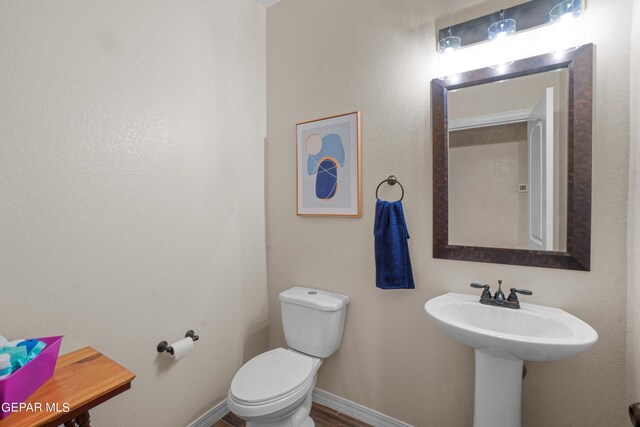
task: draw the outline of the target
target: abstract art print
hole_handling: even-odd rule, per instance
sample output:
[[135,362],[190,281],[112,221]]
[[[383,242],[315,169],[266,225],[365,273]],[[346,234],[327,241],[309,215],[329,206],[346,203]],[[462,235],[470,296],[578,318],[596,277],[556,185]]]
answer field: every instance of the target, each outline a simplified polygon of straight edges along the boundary
[[338,216],[361,217],[361,171],[360,148],[360,112],[354,112],[337,116],[297,124],[297,215]]

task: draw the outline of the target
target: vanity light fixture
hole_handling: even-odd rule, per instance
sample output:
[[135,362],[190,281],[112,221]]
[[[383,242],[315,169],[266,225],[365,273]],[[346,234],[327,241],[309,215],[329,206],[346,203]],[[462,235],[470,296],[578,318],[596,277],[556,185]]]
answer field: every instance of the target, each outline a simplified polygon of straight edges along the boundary
[[491,54],[494,58],[492,68],[502,71],[514,62],[510,36],[516,33],[516,21],[513,19],[505,19],[505,10],[500,10],[500,20],[491,24],[488,28],[488,39],[491,44]]
[[451,28],[449,26],[448,32],[448,36],[442,39],[438,43],[439,54],[443,55],[449,53],[461,47],[461,38],[457,36],[453,36]]
[[492,24],[488,28],[488,40],[499,40],[508,37],[516,32],[516,21],[513,19],[504,19],[505,11],[501,9],[500,14],[500,20]]
[[550,22],[554,22],[560,19],[567,19],[576,17],[580,15],[582,11],[582,4],[580,0],[565,0],[552,8],[550,12]]
[[439,62],[440,71],[442,76],[446,76],[447,79],[454,80],[457,78],[457,73],[454,72],[457,67],[456,56],[455,51],[461,47],[461,38],[457,36],[453,36],[451,28],[449,28],[447,36],[443,38],[438,42]]
[[584,26],[585,0],[521,0],[520,4],[466,21],[442,27],[438,31],[436,47],[439,59],[439,74],[451,82],[462,72],[475,69],[490,67],[499,72],[503,71],[516,60],[552,52],[562,56],[588,42]]
[[554,28],[554,42],[557,49],[553,55],[561,56],[580,47],[582,43],[580,29],[582,9],[582,0],[565,0],[553,7],[549,14],[549,22],[553,24]]

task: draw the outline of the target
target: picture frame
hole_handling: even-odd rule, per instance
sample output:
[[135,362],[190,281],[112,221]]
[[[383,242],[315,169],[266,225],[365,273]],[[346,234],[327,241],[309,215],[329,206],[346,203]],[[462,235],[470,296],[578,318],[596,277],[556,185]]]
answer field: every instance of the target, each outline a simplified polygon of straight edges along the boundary
[[361,141],[360,111],[348,113],[300,123],[296,125],[297,134],[296,141],[296,163],[297,215],[308,216],[362,217]]

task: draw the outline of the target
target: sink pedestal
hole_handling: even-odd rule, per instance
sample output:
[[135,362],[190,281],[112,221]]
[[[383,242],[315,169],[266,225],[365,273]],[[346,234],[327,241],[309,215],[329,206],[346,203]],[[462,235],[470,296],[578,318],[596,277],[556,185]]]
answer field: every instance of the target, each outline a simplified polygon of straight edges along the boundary
[[475,382],[474,427],[521,427],[521,396],[523,361],[496,357],[481,350],[475,349]]
[[598,339],[597,332],[583,321],[560,309],[525,303],[521,303],[521,309],[511,309],[478,303],[478,296],[450,293],[429,300],[425,305],[425,311],[445,333],[475,350],[475,392],[474,427],[521,427],[521,395],[523,360],[539,362],[564,359],[581,353],[591,347]]

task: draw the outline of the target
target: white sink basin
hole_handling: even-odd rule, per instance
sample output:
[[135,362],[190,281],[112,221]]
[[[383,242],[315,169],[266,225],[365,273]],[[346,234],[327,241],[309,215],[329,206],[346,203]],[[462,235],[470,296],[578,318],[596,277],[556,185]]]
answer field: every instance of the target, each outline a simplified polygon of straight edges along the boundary
[[450,336],[475,350],[475,372],[474,427],[520,427],[522,373],[523,361],[551,361],[574,356],[592,347],[598,339],[596,331],[580,319],[560,309],[520,302],[521,309],[516,309],[480,304],[478,295],[450,293],[429,300],[425,305],[426,313]]
[[560,309],[521,302],[520,310],[480,304],[479,296],[453,293],[449,293],[429,300],[425,305],[425,310],[449,336],[475,349],[482,350],[497,357],[517,359],[529,361],[552,361],[574,356],[583,352],[595,344],[598,338],[596,331],[586,323],[574,316]]

